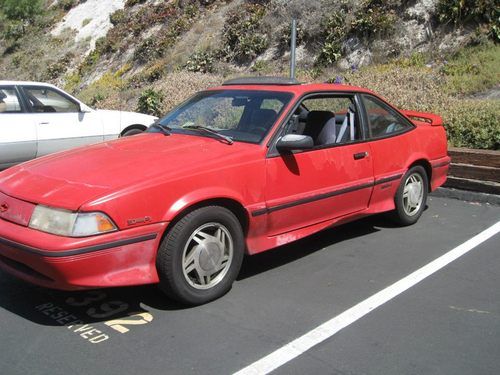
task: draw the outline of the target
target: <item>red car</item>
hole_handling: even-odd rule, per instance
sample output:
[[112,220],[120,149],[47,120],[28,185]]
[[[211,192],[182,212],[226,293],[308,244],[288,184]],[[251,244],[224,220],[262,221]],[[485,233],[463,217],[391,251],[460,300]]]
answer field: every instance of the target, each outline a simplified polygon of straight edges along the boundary
[[156,123],[144,134],[54,154],[16,166],[0,173],[0,266],[8,272],[32,283],[52,288],[69,290],[158,283],[167,295],[188,304],[201,304],[219,297],[228,291],[238,274],[244,254],[255,254],[296,240],[330,227],[373,214],[389,211],[401,225],[417,222],[425,207],[427,194],[445,182],[450,160],[447,154],[447,141],[441,118],[432,114],[398,110],[369,90],[337,84],[300,84],[293,80],[273,78],[247,78],[228,81],[221,86],[198,93]]

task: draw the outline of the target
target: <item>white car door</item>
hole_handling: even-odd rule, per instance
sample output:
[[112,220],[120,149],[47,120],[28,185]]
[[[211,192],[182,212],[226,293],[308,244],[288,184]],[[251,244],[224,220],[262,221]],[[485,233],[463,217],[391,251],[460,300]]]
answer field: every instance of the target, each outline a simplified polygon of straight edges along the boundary
[[19,94],[14,86],[0,86],[0,169],[4,169],[18,163],[32,159],[36,156],[37,146],[36,123],[32,114],[28,113],[20,98]]
[[81,111],[81,105],[63,92],[50,87],[40,86],[24,86],[22,90],[30,106],[32,111],[36,113],[36,125],[38,142],[37,157],[63,150],[87,144],[95,143],[103,141],[103,125],[98,113],[92,110],[85,112]]

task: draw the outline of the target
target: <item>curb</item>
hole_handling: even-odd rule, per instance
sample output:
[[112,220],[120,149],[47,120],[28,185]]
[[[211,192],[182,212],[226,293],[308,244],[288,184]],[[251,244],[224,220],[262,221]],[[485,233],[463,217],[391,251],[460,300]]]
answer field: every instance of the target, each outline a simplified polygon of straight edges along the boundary
[[436,190],[429,195],[431,196],[449,198],[472,202],[485,203],[495,205],[500,205],[500,195],[483,193],[470,191],[462,190],[451,188],[445,188],[441,187]]

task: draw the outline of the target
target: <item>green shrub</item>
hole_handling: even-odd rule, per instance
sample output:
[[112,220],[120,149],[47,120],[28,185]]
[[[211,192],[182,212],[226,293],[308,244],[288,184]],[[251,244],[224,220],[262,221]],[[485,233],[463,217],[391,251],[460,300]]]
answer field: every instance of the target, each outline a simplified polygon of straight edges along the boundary
[[[288,23],[279,29],[277,33],[278,35],[278,48],[280,52],[290,51],[291,39],[291,27]],[[304,42],[308,37],[307,30],[301,22],[297,22],[296,31],[296,45],[298,46],[304,43]]]
[[[79,74],[83,76],[93,70],[93,69],[101,58],[101,54],[98,49],[94,49],[88,54],[80,65],[78,69]],[[97,42],[96,45],[97,47]]]
[[498,84],[500,73],[500,45],[491,43],[490,44],[465,48],[450,58],[442,68],[442,72],[446,75],[447,81],[445,88],[449,93],[454,94],[466,95],[484,91]]
[[269,74],[275,74],[274,68],[269,61],[262,60],[258,60],[251,66],[251,71],[256,73],[260,75]]
[[316,60],[316,65],[321,66],[329,65],[335,63],[341,56],[342,41],[347,32],[344,20],[345,16],[344,12],[335,12],[322,21],[322,25],[324,43],[321,48],[319,55]]
[[487,24],[489,29],[488,33],[489,37],[498,42],[500,41],[500,6],[497,0],[439,0],[436,6],[436,14],[440,21],[453,23],[454,25],[471,23],[473,21]]
[[114,12],[110,14],[109,19],[110,19],[110,23],[114,26],[118,25],[119,23],[123,23],[127,18],[127,16],[125,10],[121,9],[119,9]]
[[370,37],[376,34],[386,35],[390,34],[394,31],[394,27],[397,17],[394,10],[384,10],[383,8],[368,6],[355,13],[355,17],[351,24],[351,31],[358,35],[365,37]]
[[76,72],[72,72],[74,73],[69,74],[64,77],[65,84],[64,85],[65,90],[73,94],[75,94],[82,81],[82,77]]
[[137,4],[143,3],[147,1],[145,0],[127,0],[125,4],[125,7],[131,7]]
[[138,101],[137,111],[143,113],[154,115],[159,117],[162,114],[161,111],[164,99],[164,95],[160,92],[153,89],[145,89],[141,94]]
[[162,66],[155,65],[150,68],[146,70],[144,75],[143,76],[143,77],[145,81],[150,83],[154,82],[158,80],[162,77],[165,72],[165,68]]
[[201,4],[199,5],[205,6],[209,6],[216,2],[218,0],[199,0],[197,1]]
[[66,11],[70,10],[72,8],[76,5],[78,4],[78,0],[59,0],[57,4],[58,7]]
[[13,42],[17,41],[24,35],[25,29],[24,25],[22,21],[14,20],[9,20],[4,23],[3,28],[3,36],[8,40],[15,41]]
[[156,42],[157,39],[154,37],[149,37],[144,40],[136,49],[133,56],[134,60],[140,63],[144,63],[153,59],[160,57],[161,53]]
[[406,57],[400,58],[394,61],[394,64],[405,68],[412,67],[418,67],[420,68],[425,66],[426,58],[426,57],[423,53],[419,52],[414,52],[408,57]]
[[497,0],[439,0],[436,6],[436,13],[440,20],[446,22],[451,22],[455,24],[464,23],[475,19],[476,20],[490,22],[496,21],[498,24],[498,19],[500,16],[500,10]]
[[159,31],[159,35],[146,38],[136,49],[134,53],[134,60],[142,64],[155,59],[163,57],[169,48],[173,46],[181,34],[189,30],[191,26],[194,22],[194,18],[198,15],[198,8],[194,6],[187,6],[182,9],[182,13],[178,14],[175,8],[173,8],[169,3],[166,7],[162,8],[166,13],[168,17],[172,19],[166,30]]
[[125,86],[125,81],[121,78],[125,70],[131,68],[126,64],[123,68],[115,72],[107,72],[101,76],[98,80],[92,83],[81,91],[79,95],[84,102],[92,106],[95,106],[106,99],[110,96],[121,91]]
[[1,4],[1,8],[6,17],[12,20],[32,21],[36,16],[42,12],[42,0],[3,0]]
[[223,29],[223,40],[225,47],[221,52],[229,60],[234,60],[241,63],[251,61],[268,47],[269,42],[266,35],[260,31],[261,21],[265,14],[266,10],[265,6],[258,4],[253,4],[249,3],[242,6],[228,14]]
[[500,150],[500,106],[497,100],[461,100],[448,107],[442,114],[450,143],[454,146],[471,148]]
[[194,72],[209,73],[213,72],[214,68],[214,60],[215,60],[213,52],[209,51],[198,51],[191,55],[188,59],[184,66],[187,71]]
[[0,30],[4,38],[14,43],[7,46],[6,53],[8,54],[13,52],[18,46],[16,42],[25,34],[27,26],[34,23],[35,19],[39,17],[42,13],[42,0],[2,0],[0,3]]
[[118,51],[118,47],[114,44],[114,40],[106,37],[101,37],[96,40],[95,45],[95,51],[100,55],[104,55]]
[[47,79],[52,80],[57,78],[61,76],[62,74],[66,72],[71,61],[74,57],[73,53],[68,53],[62,58],[49,65],[48,67],[45,75]]

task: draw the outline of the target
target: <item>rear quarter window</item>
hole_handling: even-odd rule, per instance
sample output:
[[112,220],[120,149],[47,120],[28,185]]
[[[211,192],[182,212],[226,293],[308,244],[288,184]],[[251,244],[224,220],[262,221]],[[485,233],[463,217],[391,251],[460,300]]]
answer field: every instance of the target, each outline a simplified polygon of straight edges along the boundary
[[368,95],[363,95],[362,98],[366,113],[368,124],[369,136],[372,138],[380,138],[404,132],[413,128],[412,124],[395,111],[376,98]]

